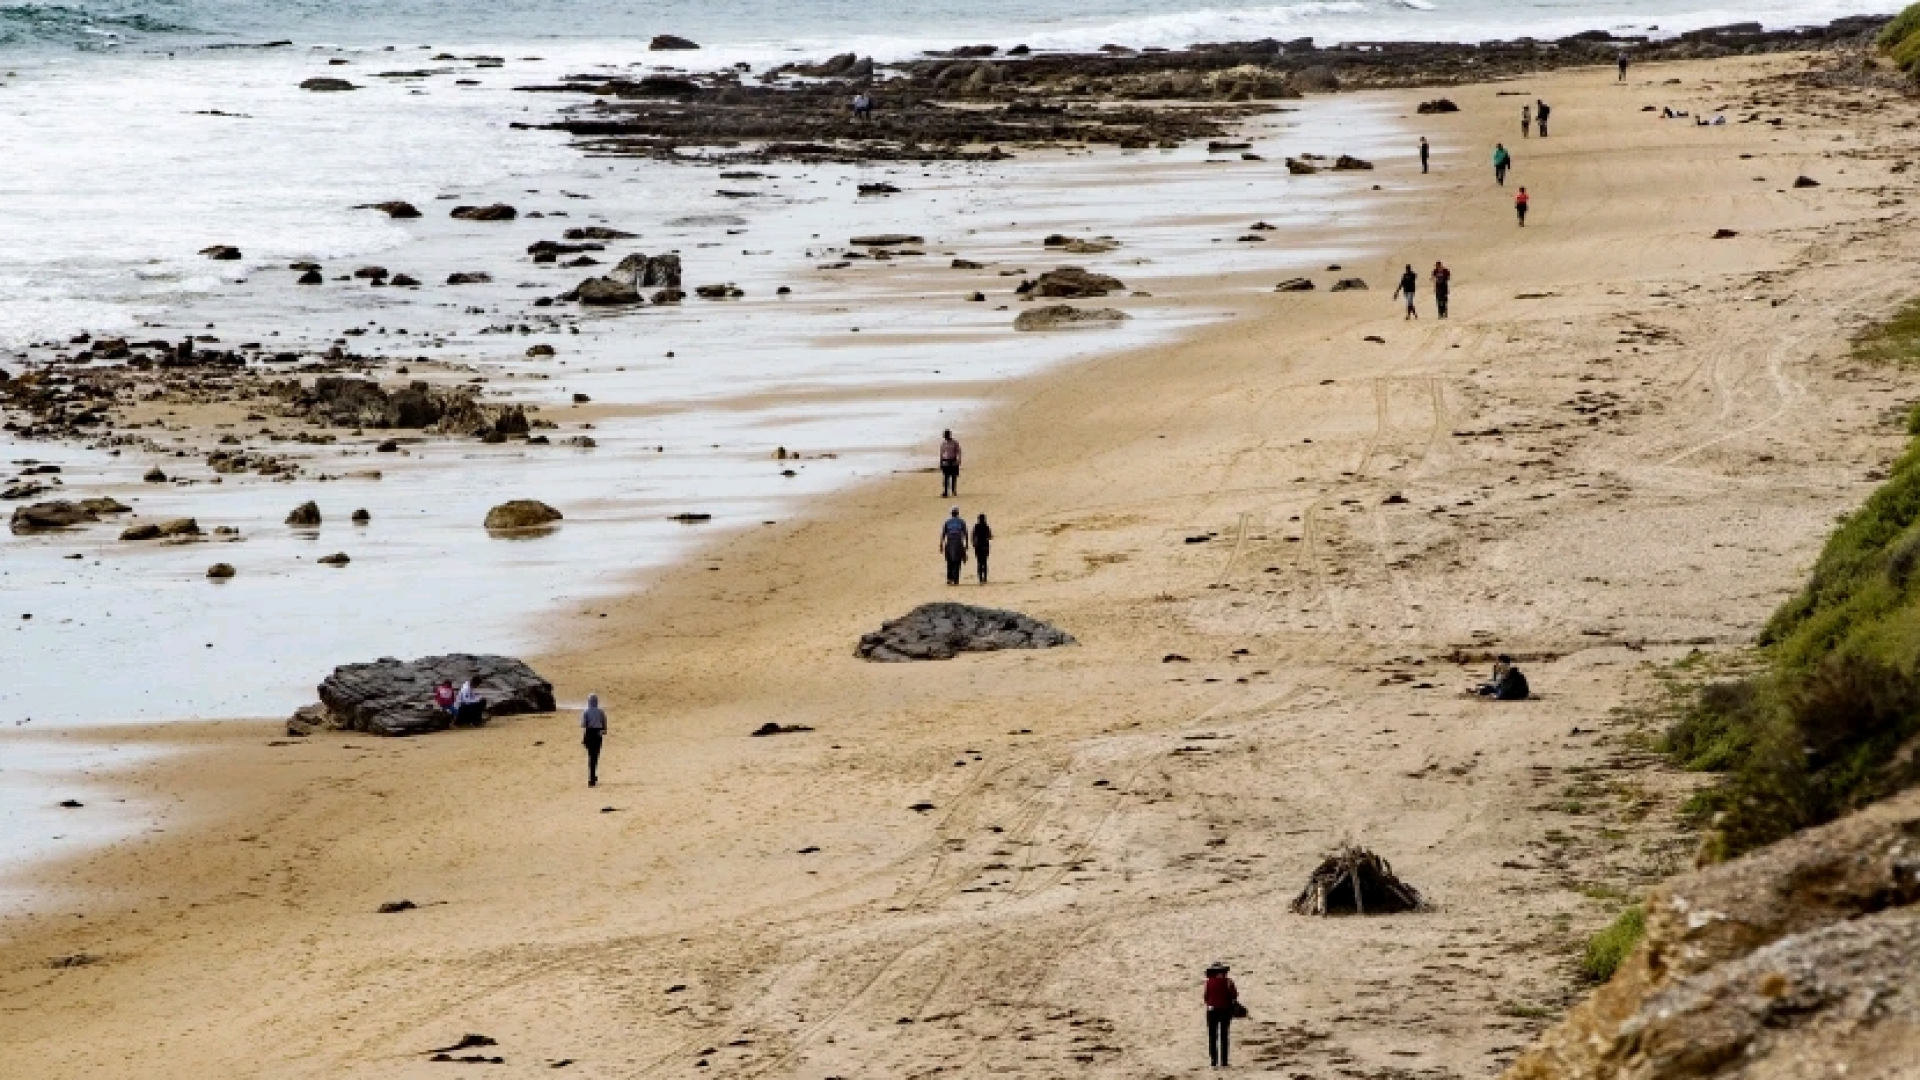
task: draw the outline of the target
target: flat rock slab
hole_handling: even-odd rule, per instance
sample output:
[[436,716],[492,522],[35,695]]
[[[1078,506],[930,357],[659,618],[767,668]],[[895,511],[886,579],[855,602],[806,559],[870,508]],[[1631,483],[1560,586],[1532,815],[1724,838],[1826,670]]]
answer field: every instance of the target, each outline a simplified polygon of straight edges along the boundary
[[859,658],[879,662],[897,662],[950,659],[962,652],[1047,648],[1076,644],[1075,639],[1057,628],[1015,612],[955,603],[930,603],[917,608],[905,616],[884,623],[880,630],[863,636],[855,653]]
[[380,735],[410,735],[446,729],[452,718],[433,704],[433,689],[443,679],[457,687],[470,679],[486,703],[486,717],[553,712],[556,706],[551,684],[519,660],[495,655],[449,654],[403,662],[393,658],[338,667],[317,687],[326,721],[333,726]]

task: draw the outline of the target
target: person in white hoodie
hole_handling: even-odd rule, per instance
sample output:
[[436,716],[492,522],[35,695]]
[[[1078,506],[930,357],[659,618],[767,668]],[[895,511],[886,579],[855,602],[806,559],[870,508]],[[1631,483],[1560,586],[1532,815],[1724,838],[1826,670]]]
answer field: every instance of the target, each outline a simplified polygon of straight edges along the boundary
[[607,715],[600,707],[597,694],[589,694],[587,708],[582,712],[580,724],[583,731],[583,744],[587,753],[589,776],[589,787],[597,786],[597,768],[603,741],[608,729]]
[[459,726],[479,726],[484,720],[485,699],[474,689],[471,679],[464,681],[455,699],[454,710],[454,725]]

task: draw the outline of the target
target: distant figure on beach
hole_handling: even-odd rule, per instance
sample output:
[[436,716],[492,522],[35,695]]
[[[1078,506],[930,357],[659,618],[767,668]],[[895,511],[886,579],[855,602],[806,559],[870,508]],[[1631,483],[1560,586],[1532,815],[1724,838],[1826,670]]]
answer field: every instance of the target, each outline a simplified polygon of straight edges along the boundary
[[1519,226],[1524,228],[1529,204],[1529,196],[1526,188],[1521,185],[1515,197],[1514,204],[1518,220]]
[[1524,675],[1513,663],[1511,656],[1502,653],[1497,658],[1488,681],[1475,688],[1474,694],[1499,700],[1524,700],[1530,696],[1530,688]]
[[968,555],[968,529],[958,506],[953,506],[949,518],[943,523],[939,545],[946,562],[947,584],[953,586],[959,585],[961,569]]
[[1523,104],[1521,112],[1521,127],[1523,138],[1529,137],[1531,128],[1532,118],[1532,111],[1531,106]]
[[988,562],[992,535],[992,531],[985,514],[980,514],[972,530],[972,544],[977,570],[978,584],[985,585],[988,580]]
[[1419,156],[1422,173],[1425,174],[1429,172],[1429,164],[1430,148],[1427,140],[1424,136],[1420,138],[1419,149]]
[[596,694],[589,694],[587,707],[581,714],[581,727],[583,731],[583,745],[586,749],[589,775],[589,787],[597,786],[597,768],[604,738],[608,728],[607,716],[601,708]]
[[1415,303],[1418,280],[1417,274],[1408,263],[1400,278],[1393,298],[1405,297],[1406,306],[1403,320],[1418,318],[1417,309]]
[[1536,100],[1536,112],[1538,135],[1543,138],[1548,137],[1548,123],[1551,109],[1549,105],[1542,100]]
[[1448,319],[1448,309],[1451,271],[1441,261],[1436,261],[1430,275],[1434,289],[1437,308],[1437,318]]
[[467,679],[461,686],[455,699],[454,725],[459,726],[478,726],[484,722],[485,699],[473,688],[471,679]]
[[1493,164],[1497,184],[1504,186],[1504,181],[1512,162],[1511,156],[1503,144],[1497,143],[1493,155]]
[[1210,1061],[1214,1067],[1230,1067],[1230,1028],[1232,1020],[1244,1011],[1239,1006],[1237,988],[1229,976],[1230,969],[1227,964],[1216,963],[1207,968],[1203,999],[1205,1005]]
[[456,691],[449,680],[442,680],[434,689],[434,702],[436,707],[450,715],[455,712]]
[[1626,80],[1630,61],[1628,54],[1623,51],[1619,55],[1617,59],[1618,77],[1617,81],[1624,83]]
[[943,479],[942,497],[957,497],[958,478],[962,460],[961,445],[954,439],[951,430],[943,431],[943,438],[939,452],[939,464]]
[[866,91],[860,91],[853,96],[852,103],[852,116],[857,121],[870,121],[873,107],[873,99]]

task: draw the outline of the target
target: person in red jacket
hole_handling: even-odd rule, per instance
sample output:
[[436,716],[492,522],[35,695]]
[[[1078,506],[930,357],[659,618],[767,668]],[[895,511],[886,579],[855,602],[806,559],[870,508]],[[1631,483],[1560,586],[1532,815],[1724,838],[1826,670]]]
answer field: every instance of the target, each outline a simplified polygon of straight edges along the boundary
[[1228,975],[1229,965],[1216,963],[1206,970],[1206,980],[1203,996],[1205,1006],[1210,1060],[1214,1067],[1229,1067],[1230,1024],[1238,1011],[1238,989]]
[[1515,196],[1514,205],[1520,227],[1524,227],[1530,200],[1526,188],[1522,185]]

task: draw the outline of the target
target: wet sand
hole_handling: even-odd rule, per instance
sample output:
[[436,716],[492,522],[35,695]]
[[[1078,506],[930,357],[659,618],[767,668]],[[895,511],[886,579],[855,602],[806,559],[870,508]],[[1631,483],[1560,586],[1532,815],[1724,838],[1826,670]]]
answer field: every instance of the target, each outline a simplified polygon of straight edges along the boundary
[[[7,917],[0,949],[1,1033],[22,1076],[433,1076],[448,1070],[425,1052],[483,1032],[514,1076],[568,1061],[566,1075],[927,1076],[943,1073],[1174,1075],[1204,1068],[1198,972],[1210,960],[1230,962],[1254,1018],[1237,1026],[1239,1065],[1313,1076],[1485,1075],[1579,992],[1570,960],[1626,894],[1691,859],[1674,811],[1689,786],[1646,753],[1667,664],[1738,647],[1800,579],[1825,533],[1902,446],[1897,376],[1845,360],[1846,336],[1905,297],[1914,260],[1893,164],[1914,104],[1778,82],[1799,64],[1773,58],[1637,68],[1627,88],[1602,69],[1449,91],[1462,113],[1418,120],[1442,167],[1415,187],[1411,161],[1381,162],[1377,235],[1338,273],[1301,265],[1319,292],[1255,293],[1285,274],[1233,275],[1159,300],[1234,315],[1171,345],[1097,357],[1005,384],[970,425],[960,506],[996,522],[995,585],[946,589],[933,545],[944,507],[931,474],[905,474],[824,497],[804,519],[730,535],[682,566],[645,573],[628,596],[542,626],[553,647],[537,661],[570,706],[598,691],[613,717],[602,786],[588,790],[572,713],[399,742],[338,734],[286,741],[266,722],[87,734],[181,749],[131,773],[127,795],[168,807],[165,830],[42,870],[31,912]],[[1012,608],[1067,628],[1079,647],[888,667],[851,658],[858,635],[922,602],[947,598]],[[1435,903],[1424,915],[1315,921],[1285,911],[1319,854],[1344,839],[1374,847]],[[1454,269],[1453,319],[1405,323],[1389,295],[1400,264]],[[1495,706],[1459,694],[1495,649],[1520,655],[1540,700]],[[1642,105],[1747,102],[1787,121],[1704,128],[1652,119]],[[1523,233],[1481,161],[1495,138],[1512,147],[1535,208]],[[1554,102],[1555,137],[1518,143],[1515,92]],[[816,730],[758,740],[746,734],[769,720]],[[1349,274],[1368,279],[1368,292],[1324,291]]]

